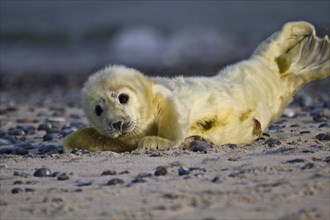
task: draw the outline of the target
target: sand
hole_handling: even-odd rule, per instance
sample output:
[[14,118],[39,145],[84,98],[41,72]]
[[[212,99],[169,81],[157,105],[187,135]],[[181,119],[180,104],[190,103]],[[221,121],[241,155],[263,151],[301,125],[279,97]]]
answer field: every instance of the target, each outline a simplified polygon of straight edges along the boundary
[[[73,153],[63,153],[62,145],[63,137],[68,130],[89,125],[77,102],[59,102],[54,96],[51,100],[37,105],[37,101],[14,104],[7,99],[3,99],[1,109],[0,183],[0,219],[205,219],[330,219],[330,145],[329,136],[329,111],[325,102],[312,100],[306,98],[289,106],[284,115],[257,141],[250,145],[238,146],[229,144],[196,152],[189,150],[172,149],[168,151],[122,153],[77,151]],[[36,170],[43,167],[49,168],[53,177],[37,177],[33,175]],[[53,125],[53,131],[45,131],[40,125],[48,122]],[[26,131],[24,135],[14,134],[12,128],[20,128]],[[155,176],[156,167],[162,167],[164,175]],[[9,135],[15,139],[15,143],[4,144]],[[51,140],[45,141],[45,133],[53,133]],[[108,175],[102,175],[105,170]]]

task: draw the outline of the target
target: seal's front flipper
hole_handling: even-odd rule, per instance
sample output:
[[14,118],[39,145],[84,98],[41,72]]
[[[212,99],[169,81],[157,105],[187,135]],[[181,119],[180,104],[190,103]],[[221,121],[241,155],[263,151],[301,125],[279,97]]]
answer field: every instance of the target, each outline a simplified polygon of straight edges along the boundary
[[70,134],[65,137],[64,142],[64,150],[67,152],[71,152],[75,149],[79,149],[91,151],[105,151],[122,152],[134,150],[135,149],[131,149],[131,147],[127,146],[123,146],[114,140],[104,136],[100,135],[96,129],[92,127],[87,127],[89,128],[84,128]]

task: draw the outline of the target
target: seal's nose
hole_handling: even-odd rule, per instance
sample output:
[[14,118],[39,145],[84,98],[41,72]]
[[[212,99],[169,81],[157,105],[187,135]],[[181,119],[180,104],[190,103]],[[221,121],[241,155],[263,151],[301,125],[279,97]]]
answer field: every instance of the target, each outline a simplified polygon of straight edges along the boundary
[[118,120],[120,121],[116,121],[112,123],[112,127],[118,131],[122,131],[124,122],[123,120]]

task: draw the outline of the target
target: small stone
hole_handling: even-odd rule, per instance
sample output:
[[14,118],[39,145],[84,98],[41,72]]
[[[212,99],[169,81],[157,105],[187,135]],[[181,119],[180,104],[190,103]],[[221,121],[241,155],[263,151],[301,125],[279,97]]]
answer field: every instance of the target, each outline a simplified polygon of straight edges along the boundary
[[330,156],[328,156],[323,160],[327,163],[330,163]]
[[78,130],[77,128],[65,128],[67,129],[62,129],[61,132],[62,136],[64,137]]
[[28,151],[27,150],[23,148],[13,147],[12,150],[11,154],[18,155],[24,155],[28,154]]
[[112,170],[106,170],[102,172],[101,175],[102,176],[112,175],[116,175],[116,171]]
[[47,133],[47,134],[43,136],[43,140],[46,141],[50,141],[56,139],[58,135],[55,133]]
[[9,139],[0,138],[0,146],[4,145],[8,145],[12,144],[11,141],[7,140]]
[[13,129],[9,129],[8,134],[14,136],[22,136],[26,134],[23,130],[15,128],[11,128]]
[[46,131],[52,128],[52,124],[48,122],[43,122],[45,123],[40,124],[37,129],[40,131],[41,130]]
[[55,173],[54,171],[51,175],[51,177],[56,177],[61,173],[57,171]]
[[79,180],[76,182],[76,186],[80,186],[79,187],[83,186],[87,186],[91,185],[93,181],[89,180]]
[[2,139],[6,140],[10,142],[10,144],[16,144],[17,142],[17,140],[14,136],[6,135],[1,138]]
[[226,147],[227,147],[231,149],[233,149],[237,148],[237,145],[235,144],[225,144],[221,146]]
[[126,170],[119,172],[119,175],[127,174],[131,173],[127,170]]
[[26,178],[30,176],[30,174],[22,172],[14,171],[13,175],[16,176],[18,176]]
[[161,153],[159,152],[152,152],[152,153],[148,155],[151,157],[160,157],[161,155]]
[[301,163],[305,161],[304,159],[296,158],[298,159],[294,159],[286,161],[285,163]]
[[143,178],[136,178],[132,180],[132,183],[143,183],[148,182]]
[[200,178],[205,178],[206,177],[206,173],[202,172],[197,172],[199,173],[195,173],[194,176]]
[[17,126],[17,128],[22,130],[24,131],[26,135],[32,135],[36,134],[36,130],[35,127],[31,126]]
[[20,180],[18,180],[14,182],[13,185],[19,185],[24,183]]
[[310,131],[306,130],[307,131],[302,131],[298,133],[300,134],[305,134],[312,133]]
[[153,174],[149,173],[141,172],[143,173],[139,173],[135,178],[148,178],[153,176],[151,175]]
[[60,129],[57,127],[53,127],[51,128],[46,130],[46,133],[49,134],[54,134],[57,133],[55,134],[60,133]]
[[326,123],[323,123],[319,125],[318,128],[330,128],[330,125]]
[[116,178],[109,180],[107,183],[107,185],[113,185],[124,184],[124,181],[123,180],[118,178]]
[[8,148],[7,147],[5,148],[1,148],[0,150],[0,154],[12,154],[12,147]]
[[330,132],[326,132],[328,133],[321,133],[316,136],[316,139],[321,140],[319,141],[330,140]]
[[191,171],[189,171],[191,170],[186,168],[180,167],[179,167],[178,171],[178,175],[181,176],[185,175],[189,175]]
[[25,188],[25,192],[35,192],[35,189],[31,188]]
[[279,140],[270,138],[271,139],[269,139],[263,144],[267,144],[269,148],[270,147],[275,147],[277,145],[281,145],[281,142]]
[[14,194],[15,194],[23,192],[23,189],[19,188],[14,188],[10,191]]
[[291,118],[295,116],[295,112],[290,108],[286,108],[283,113],[283,115],[285,115],[287,117]]
[[22,148],[28,150],[32,149],[35,147],[30,143],[19,143],[21,144],[16,144],[15,147],[20,148]]
[[310,169],[314,168],[315,164],[314,166],[314,163],[310,162],[308,163],[307,163],[300,169],[304,170],[306,169]]
[[75,119],[79,119],[82,117],[78,114],[73,113],[69,115],[70,118]]
[[45,168],[40,168],[35,171],[33,175],[33,176],[38,177],[49,177],[51,176],[51,172],[49,168],[47,168],[43,167]]
[[39,148],[38,152],[39,150],[39,154],[46,154],[50,155],[51,154],[55,154],[59,153],[60,147],[55,145],[43,145]]
[[155,171],[154,175],[157,176],[166,175],[167,173],[167,169],[163,166],[158,166]]
[[63,117],[51,117],[47,119],[48,122],[52,122],[59,123],[65,122],[67,120]]
[[73,122],[69,124],[71,125],[70,126],[73,128],[80,129],[86,127],[83,123],[79,122]]
[[67,173],[60,173],[62,174],[58,175],[57,180],[62,181],[68,180],[69,179],[69,175],[68,177]]
[[213,183],[221,183],[222,181],[223,180],[219,177],[218,176],[214,177],[211,181]]

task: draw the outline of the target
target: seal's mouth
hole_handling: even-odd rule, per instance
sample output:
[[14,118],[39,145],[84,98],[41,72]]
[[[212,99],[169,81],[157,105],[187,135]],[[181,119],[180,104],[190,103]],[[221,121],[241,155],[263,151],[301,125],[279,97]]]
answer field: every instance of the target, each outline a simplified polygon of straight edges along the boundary
[[119,121],[112,123],[107,128],[106,135],[113,139],[115,139],[121,136],[124,136],[130,134],[135,128],[135,123],[131,121],[122,121],[118,122]]

